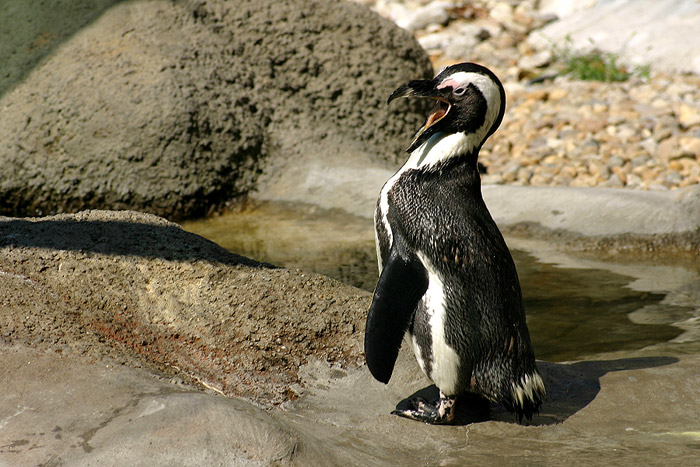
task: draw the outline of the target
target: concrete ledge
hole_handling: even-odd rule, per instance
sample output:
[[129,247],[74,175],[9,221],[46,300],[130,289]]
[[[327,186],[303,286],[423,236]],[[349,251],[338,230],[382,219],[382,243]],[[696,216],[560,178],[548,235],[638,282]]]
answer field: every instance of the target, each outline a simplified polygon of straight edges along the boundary
[[610,236],[626,234],[649,235],[679,234],[697,232],[700,236],[700,186],[695,186],[668,192],[656,192],[602,188],[534,187],[487,185],[483,187],[484,198],[493,217],[500,226],[508,226],[521,223],[534,223],[551,230],[562,230],[586,236]]

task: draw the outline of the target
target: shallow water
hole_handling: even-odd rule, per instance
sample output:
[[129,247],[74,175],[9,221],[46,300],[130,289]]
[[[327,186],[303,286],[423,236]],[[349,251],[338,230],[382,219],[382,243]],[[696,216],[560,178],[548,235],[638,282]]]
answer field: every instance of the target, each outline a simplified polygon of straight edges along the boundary
[[[553,361],[569,361],[606,353],[637,350],[668,343],[672,348],[669,353],[685,353],[700,350],[700,298],[700,276],[691,271],[679,278],[656,277],[658,267],[652,264],[622,265],[586,262],[570,267],[539,261],[530,252],[511,247],[520,278],[532,341],[538,359]],[[235,253],[273,264],[318,272],[372,292],[377,279],[377,267],[372,220],[349,215],[341,211],[330,211],[308,206],[274,203],[255,206],[242,211],[182,224],[185,229],[210,239]]]

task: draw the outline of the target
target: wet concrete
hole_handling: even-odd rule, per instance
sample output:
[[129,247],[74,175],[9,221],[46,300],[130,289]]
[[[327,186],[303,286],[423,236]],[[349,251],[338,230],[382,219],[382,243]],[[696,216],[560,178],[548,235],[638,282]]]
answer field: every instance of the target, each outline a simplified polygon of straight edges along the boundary
[[700,357],[693,355],[677,357],[641,356],[559,364],[543,362],[539,364],[550,395],[540,415],[523,426],[496,406],[487,421],[474,421],[463,408],[459,426],[430,426],[389,415],[397,402],[429,384],[419,374],[412,355],[402,353],[392,382],[387,387],[373,380],[365,368],[343,369],[317,360],[303,367],[304,397],[269,413],[245,402],[156,379],[148,372],[106,360],[96,361],[62,357],[55,353],[26,348],[2,346],[0,390],[5,394],[0,403],[0,465],[435,465],[573,465],[693,465],[700,447],[698,390]]
[[387,386],[374,382],[366,371],[349,372],[347,377],[321,379],[297,405],[298,412],[292,411],[290,417],[303,429],[310,430],[325,443],[333,443],[346,453],[347,462],[374,465],[465,465],[473,463],[479,465],[571,465],[579,462],[588,465],[669,465],[681,465],[695,458],[700,436],[696,431],[698,416],[698,376],[689,374],[698,357],[631,357],[610,360],[604,359],[573,363],[538,363],[548,389],[549,398],[540,415],[529,424],[518,425],[509,414],[495,407],[488,421],[472,423],[474,419],[462,418],[463,426],[435,427],[397,418],[388,413],[399,400],[426,386],[427,380],[415,377],[418,373],[412,355],[402,355],[393,381]]

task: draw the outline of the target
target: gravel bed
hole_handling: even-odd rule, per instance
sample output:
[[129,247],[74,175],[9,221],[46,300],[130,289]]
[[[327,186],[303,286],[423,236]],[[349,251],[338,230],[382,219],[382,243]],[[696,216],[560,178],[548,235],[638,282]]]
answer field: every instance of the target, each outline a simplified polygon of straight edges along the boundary
[[413,33],[429,54],[436,71],[449,64],[464,61],[474,61],[492,68],[505,84],[508,101],[507,113],[500,130],[485,144],[479,160],[488,168],[483,183],[543,186],[596,186],[650,190],[668,190],[700,183],[700,77],[692,74],[670,74],[652,67],[648,77],[634,75],[625,82],[580,81],[562,74],[552,51],[561,44],[538,50],[526,39],[545,25],[556,20],[556,16],[539,13],[533,1],[411,1],[357,0]]

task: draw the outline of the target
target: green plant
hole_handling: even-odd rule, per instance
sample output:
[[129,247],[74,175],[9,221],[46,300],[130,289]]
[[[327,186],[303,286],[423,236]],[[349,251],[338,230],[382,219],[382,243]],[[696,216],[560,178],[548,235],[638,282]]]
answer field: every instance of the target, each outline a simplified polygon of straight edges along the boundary
[[609,82],[618,81],[625,81],[634,75],[644,78],[649,78],[649,66],[644,66],[629,68],[618,63],[619,56],[613,53],[605,52],[595,49],[588,52],[580,53],[573,50],[571,45],[572,41],[568,35],[565,40],[564,46],[552,45],[553,50],[553,54],[556,60],[562,63],[563,67],[562,73],[570,75],[581,80],[592,80]]

